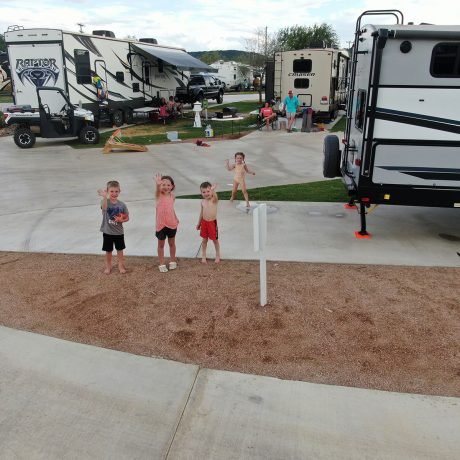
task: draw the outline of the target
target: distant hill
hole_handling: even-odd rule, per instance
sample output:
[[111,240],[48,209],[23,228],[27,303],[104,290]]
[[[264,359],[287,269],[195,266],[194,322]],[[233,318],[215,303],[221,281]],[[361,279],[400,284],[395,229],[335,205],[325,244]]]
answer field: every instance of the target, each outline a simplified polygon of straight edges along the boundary
[[233,61],[249,64],[254,61],[252,53],[246,51],[238,50],[214,50],[210,51],[195,51],[189,52],[189,54],[209,64],[218,60]]

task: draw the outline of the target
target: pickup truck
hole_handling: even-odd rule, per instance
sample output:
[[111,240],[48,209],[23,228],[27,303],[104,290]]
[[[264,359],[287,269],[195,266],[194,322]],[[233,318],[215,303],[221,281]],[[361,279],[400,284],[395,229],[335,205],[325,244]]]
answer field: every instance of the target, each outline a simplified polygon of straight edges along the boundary
[[180,87],[176,88],[175,100],[184,103],[189,103],[192,105],[196,102],[202,102],[203,99],[215,99],[218,104],[222,104],[224,91],[222,84],[218,82],[216,78],[212,75],[192,74],[186,87]]

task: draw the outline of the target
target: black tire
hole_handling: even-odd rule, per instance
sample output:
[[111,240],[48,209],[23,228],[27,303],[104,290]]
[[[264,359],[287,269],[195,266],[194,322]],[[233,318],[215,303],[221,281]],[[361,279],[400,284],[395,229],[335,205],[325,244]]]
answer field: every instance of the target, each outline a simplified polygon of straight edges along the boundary
[[222,104],[223,100],[223,93],[219,92],[217,98],[216,96],[216,100],[217,104]]
[[84,126],[81,130],[79,134],[79,138],[82,144],[96,144],[99,142],[100,136],[99,131],[93,126]]
[[323,150],[324,154],[323,165],[323,176],[327,178],[333,178],[341,176],[340,164],[341,160],[341,152],[339,148],[339,140],[338,136],[334,135],[327,135],[324,139]]
[[242,90],[243,89],[241,84],[239,84],[236,90],[237,92],[241,92]]
[[127,124],[132,124],[134,119],[133,110],[131,109],[126,109],[124,113],[124,122]]
[[338,114],[338,110],[337,109],[330,111],[330,120],[334,120],[336,119]]
[[17,128],[14,133],[14,141],[17,146],[21,148],[26,149],[33,147],[36,141],[36,137],[34,133],[28,128]]
[[118,127],[122,126],[123,122],[123,112],[120,110],[115,110],[112,115],[112,123],[116,126]]

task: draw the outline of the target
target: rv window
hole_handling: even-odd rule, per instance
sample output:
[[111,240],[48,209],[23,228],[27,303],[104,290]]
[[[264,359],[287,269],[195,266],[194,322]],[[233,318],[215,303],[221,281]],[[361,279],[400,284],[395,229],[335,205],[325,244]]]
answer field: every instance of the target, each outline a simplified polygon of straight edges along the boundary
[[294,79],[294,88],[309,88],[309,79],[307,78],[298,78]]
[[85,50],[76,49],[74,52],[75,65],[77,84],[91,84],[92,82],[91,73],[89,52]]
[[164,71],[164,61],[160,59],[158,59],[158,71],[159,73],[163,73]]
[[293,62],[293,72],[296,73],[307,73],[312,71],[312,63],[311,59],[295,59]]
[[139,83],[135,82],[132,86],[133,92],[139,92],[140,90],[140,88]]
[[117,82],[122,83],[124,82],[124,73],[120,71],[116,72],[116,78]]
[[358,90],[357,97],[357,101],[355,115],[355,127],[361,130],[363,129],[365,112],[366,98],[367,92],[364,90]]
[[433,49],[430,68],[430,72],[433,77],[442,78],[456,78],[460,77],[460,43],[439,43]]

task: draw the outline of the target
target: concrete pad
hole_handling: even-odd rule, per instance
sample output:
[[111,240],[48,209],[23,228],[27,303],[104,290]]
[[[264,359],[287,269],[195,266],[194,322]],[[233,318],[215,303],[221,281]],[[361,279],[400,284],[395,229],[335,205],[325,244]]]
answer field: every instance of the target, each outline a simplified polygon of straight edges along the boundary
[[[218,183],[218,190],[230,189],[233,175],[224,166],[225,159],[232,158],[236,151],[246,152],[248,164],[256,171],[256,176],[249,176],[247,181],[249,188],[322,180],[322,144],[325,133],[288,133],[280,131],[260,132],[256,131],[236,141],[210,141],[211,148],[202,148],[190,143],[151,145],[148,152],[121,152],[105,155],[98,149],[75,150],[58,141],[40,139],[34,148],[27,150],[18,149],[10,138],[0,138],[0,179],[4,191],[1,211],[0,250],[101,254],[99,198],[95,191],[112,178],[121,181],[121,200],[126,202],[130,211],[130,221],[126,225],[127,255],[156,255],[154,193],[154,172],[171,174],[176,183],[176,195],[199,193],[199,184],[205,180]],[[357,211],[346,211],[339,203],[302,203],[268,202],[279,210],[268,215],[268,260],[285,260],[317,262],[458,266],[460,261],[457,253],[460,249],[460,223],[457,209],[386,206],[380,206],[368,216],[368,231],[373,234],[372,240],[356,240],[353,233],[361,227]],[[218,216],[223,258],[257,259],[252,247],[252,215],[237,211],[238,204],[221,201]],[[177,243],[178,257],[195,257],[199,249],[200,239],[195,228],[200,207],[199,202],[177,199],[175,208],[180,221]],[[257,203],[257,196],[250,195],[251,203]]]
[[[374,236],[369,240],[355,239],[354,231],[359,230],[359,216],[356,211],[343,209],[343,205],[338,203],[315,203],[269,202],[269,206],[277,211],[268,214],[266,259],[285,261],[428,266],[460,266],[460,259],[456,252],[460,250],[460,222],[458,218],[458,209],[381,206],[368,216],[368,229]],[[101,220],[101,212],[98,205],[49,209],[3,215],[0,230],[0,251],[20,251],[101,254],[102,237],[99,231]],[[253,215],[239,210],[240,202],[220,201],[218,214],[219,234],[223,259],[256,260],[258,256],[253,249]],[[156,256],[155,219],[154,199],[138,201],[126,201],[130,212],[130,222],[125,224],[126,255]],[[178,257],[196,258],[201,242],[196,226],[200,208],[200,200],[185,200],[177,199],[175,209],[180,221],[176,240]],[[214,253],[211,246],[210,257]]]
[[460,427],[460,404],[457,398],[436,397],[404,394],[278,380],[273,378],[201,369],[167,460],[194,459],[249,459],[253,460],[286,459],[387,459],[391,460],[424,459],[455,459],[460,451],[460,439],[457,434]]
[[154,359],[70,342],[0,327],[0,389],[1,399],[0,422],[0,457],[7,459],[19,458],[30,459],[118,459],[165,458],[196,376],[199,367],[158,359]]

